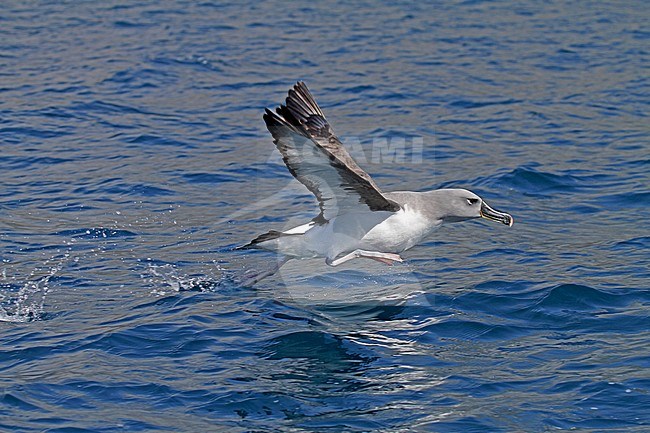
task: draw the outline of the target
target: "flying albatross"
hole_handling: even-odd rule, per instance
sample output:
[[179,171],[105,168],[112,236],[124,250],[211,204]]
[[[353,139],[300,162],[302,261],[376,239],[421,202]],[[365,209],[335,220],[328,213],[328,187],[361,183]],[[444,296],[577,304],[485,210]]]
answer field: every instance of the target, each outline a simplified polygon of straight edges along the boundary
[[415,246],[443,223],[462,221],[481,217],[511,226],[515,220],[508,214],[494,210],[479,196],[465,189],[441,189],[423,192],[402,191],[382,192],[369,175],[357,165],[333,131],[324,114],[305,84],[299,81],[288,93],[285,104],[273,111],[266,109],[263,118],[290,173],[317,198],[321,213],[309,222],[286,231],[269,231],[237,249],[257,248],[278,252],[286,257],[274,268],[263,276],[257,275],[255,282],[273,273],[289,259],[323,257],[328,265],[336,266],[356,258],[372,259],[389,265],[403,260],[399,254]]

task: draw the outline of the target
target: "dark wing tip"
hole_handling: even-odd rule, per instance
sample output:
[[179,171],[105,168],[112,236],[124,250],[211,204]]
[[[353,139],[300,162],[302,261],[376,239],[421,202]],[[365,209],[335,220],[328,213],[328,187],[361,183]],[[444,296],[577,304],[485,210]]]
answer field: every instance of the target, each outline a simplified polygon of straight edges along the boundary
[[298,81],[288,93],[285,104],[292,114],[302,122],[306,120],[311,116],[319,116],[325,118],[324,114],[313,96],[306,85],[303,81]]
[[278,116],[273,112],[267,108],[266,107],[263,116],[263,118],[268,127],[270,123],[274,123],[278,121]]
[[283,126],[288,127],[308,138],[321,135],[327,136],[331,133],[329,125],[321,110],[303,81],[298,81],[288,92],[285,102],[276,108],[274,112],[266,108],[263,117],[267,127],[273,135],[273,130]]
[[273,135],[274,131],[278,128],[283,126],[285,122],[281,117],[267,108],[266,107],[263,119],[269,132]]

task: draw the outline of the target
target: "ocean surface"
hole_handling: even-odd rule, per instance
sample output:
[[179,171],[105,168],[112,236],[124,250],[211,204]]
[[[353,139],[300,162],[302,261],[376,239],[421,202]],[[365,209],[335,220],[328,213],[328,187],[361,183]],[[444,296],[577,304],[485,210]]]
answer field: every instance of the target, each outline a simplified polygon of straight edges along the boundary
[[[650,431],[650,7],[644,1],[578,2],[459,1],[455,2],[273,2],[111,1],[4,1],[0,21],[0,432],[429,432]],[[512,228],[486,221],[449,224],[405,254],[406,262],[392,267],[361,259],[333,269],[321,259],[290,262],[279,273],[252,286],[241,283],[246,275],[273,266],[278,259],[272,253],[232,251],[258,234],[306,222],[317,214],[316,200],[287,172],[262,121],[263,108],[277,106],[297,79],[306,81],[339,136],[384,191],[467,187],[516,220]]]

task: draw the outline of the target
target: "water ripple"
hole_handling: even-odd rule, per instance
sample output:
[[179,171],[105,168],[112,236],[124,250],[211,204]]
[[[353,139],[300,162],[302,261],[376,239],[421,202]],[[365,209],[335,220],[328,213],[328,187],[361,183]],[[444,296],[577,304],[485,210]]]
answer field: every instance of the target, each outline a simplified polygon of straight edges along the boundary
[[[348,3],[206,2],[108,2],[6,4],[1,19],[6,41],[0,53],[0,176],[0,431],[336,432],[618,430],[645,432],[650,427],[648,366],[650,280],[648,248],[648,78],[643,72],[648,51],[642,3],[563,4],[467,1],[441,4]],[[384,190],[462,187],[478,192],[491,206],[515,215],[512,229],[485,221],[445,225],[423,244],[404,253],[405,263],[391,267],[360,260],[333,269],[314,259],[288,263],[278,274],[251,287],[241,286],[245,275],[277,264],[270,253],[231,251],[257,234],[304,223],[318,210],[312,195],[290,177],[263,125],[262,108],[275,106],[298,79],[308,82],[337,133]]]

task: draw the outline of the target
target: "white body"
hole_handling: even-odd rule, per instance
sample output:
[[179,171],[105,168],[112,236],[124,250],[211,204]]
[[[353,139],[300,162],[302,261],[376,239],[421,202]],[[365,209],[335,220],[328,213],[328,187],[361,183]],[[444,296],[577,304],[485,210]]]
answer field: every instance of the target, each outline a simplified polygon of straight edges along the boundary
[[361,214],[347,214],[336,217],[324,225],[319,225],[313,222],[299,226],[283,232],[294,236],[285,236],[262,243],[261,247],[273,250],[285,255],[297,258],[324,257],[332,259],[343,253],[358,249],[384,252],[389,253],[400,253],[419,243],[443,222],[433,225],[420,213],[406,206],[396,213],[383,212],[365,212]]

